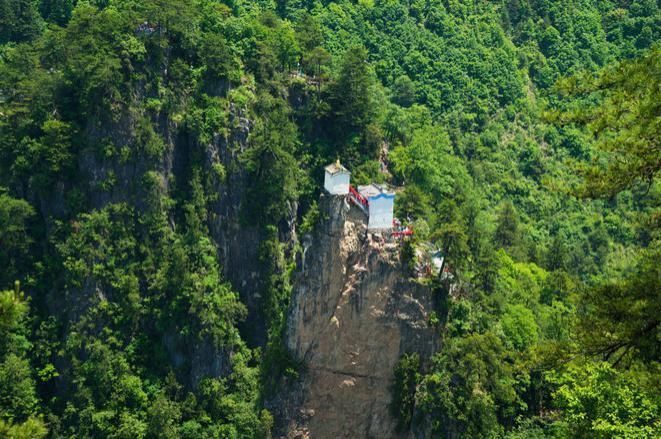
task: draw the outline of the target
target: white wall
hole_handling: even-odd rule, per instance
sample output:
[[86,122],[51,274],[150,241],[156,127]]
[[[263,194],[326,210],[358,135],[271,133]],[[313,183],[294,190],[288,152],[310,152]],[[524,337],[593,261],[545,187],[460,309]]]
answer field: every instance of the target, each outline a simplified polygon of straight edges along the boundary
[[326,171],[325,176],[324,188],[331,194],[336,195],[345,195],[349,193],[350,175],[349,173],[341,172],[332,175]]
[[369,216],[368,229],[391,229],[392,227],[394,203],[394,196],[385,196],[382,195],[369,198]]

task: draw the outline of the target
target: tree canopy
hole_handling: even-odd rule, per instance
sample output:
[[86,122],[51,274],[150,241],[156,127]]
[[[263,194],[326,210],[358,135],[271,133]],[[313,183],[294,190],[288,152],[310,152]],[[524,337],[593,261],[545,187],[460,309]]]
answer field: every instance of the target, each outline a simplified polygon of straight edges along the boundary
[[396,215],[412,224],[416,234],[402,246],[401,261],[413,268],[417,249],[431,249],[443,256],[442,272],[419,280],[434,297],[428,324],[439,331],[438,351],[429,357],[405,351],[392,374],[391,412],[403,434],[437,437],[659,437],[659,418],[659,263],[659,98],[661,18],[658,2],[647,0],[372,1],[116,0],[0,0],[0,437],[271,437],[278,424],[266,403],[304,371],[284,348],[289,302],[304,237],[318,222],[323,166],[338,159],[351,168],[354,183],[381,182],[397,186]]

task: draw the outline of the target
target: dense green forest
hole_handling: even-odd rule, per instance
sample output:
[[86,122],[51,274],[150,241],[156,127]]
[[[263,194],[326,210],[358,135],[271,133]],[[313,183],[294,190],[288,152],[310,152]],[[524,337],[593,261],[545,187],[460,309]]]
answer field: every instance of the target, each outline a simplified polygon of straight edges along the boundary
[[[275,421],[263,403],[297,367],[281,344],[298,247],[285,232],[293,221],[300,236],[314,227],[323,166],[340,157],[358,183],[378,181],[404,187],[396,206],[398,217],[412,219],[416,233],[403,252],[425,241],[441,247],[455,277],[431,280],[438,307],[429,323],[440,327],[442,349],[429,361],[405,354],[396,369],[392,409],[403,431],[427,421],[435,437],[588,438],[649,438],[661,436],[659,351],[661,311],[661,185],[661,9],[655,0],[290,0],[0,0],[0,436],[15,438],[54,437],[269,437]],[[218,251],[219,188],[238,187],[239,223],[259,235],[260,303],[247,303],[224,275]],[[226,158],[208,153],[217,144],[230,144]],[[250,326],[253,314],[265,325],[261,332]]]

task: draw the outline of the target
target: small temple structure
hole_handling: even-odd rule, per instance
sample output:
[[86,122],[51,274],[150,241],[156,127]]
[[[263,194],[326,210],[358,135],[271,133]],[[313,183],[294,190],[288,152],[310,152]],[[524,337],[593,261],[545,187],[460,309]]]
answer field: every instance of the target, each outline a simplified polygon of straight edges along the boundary
[[394,207],[395,193],[389,190],[386,185],[372,183],[371,185],[358,186],[358,193],[368,201],[368,230],[392,229],[394,222]]
[[391,230],[394,236],[407,236],[413,233],[409,228],[400,230],[400,224],[394,217],[394,207],[395,193],[385,184],[373,184],[358,186],[357,189],[350,184],[351,173],[338,161],[325,167],[324,189],[332,195],[345,195],[368,216],[368,230],[376,231],[381,230]]
[[351,173],[345,167],[341,165],[339,159],[336,162],[325,167],[325,172],[324,187],[326,191],[333,195],[345,195],[349,194],[350,178]]

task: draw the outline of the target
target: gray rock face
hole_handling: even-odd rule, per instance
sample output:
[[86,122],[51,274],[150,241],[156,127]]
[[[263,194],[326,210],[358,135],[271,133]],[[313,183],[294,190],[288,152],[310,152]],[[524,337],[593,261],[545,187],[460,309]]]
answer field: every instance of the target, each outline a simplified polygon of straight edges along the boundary
[[258,254],[261,241],[264,237],[258,227],[252,226],[241,221],[241,211],[245,193],[250,185],[249,177],[243,168],[238,165],[238,155],[248,147],[248,138],[251,127],[251,121],[239,115],[237,110],[233,109],[231,124],[233,128],[227,137],[217,135],[212,143],[205,148],[205,164],[209,170],[217,163],[222,164],[227,172],[224,181],[216,177],[215,188],[218,198],[210,204],[209,231],[216,244],[224,278],[228,280],[239,294],[243,303],[247,306],[249,314],[241,329],[250,346],[263,346],[266,341],[266,331],[265,322],[260,312],[261,306],[260,296],[263,286],[261,267]]
[[389,407],[394,368],[402,354],[416,352],[428,359],[437,348],[438,334],[427,324],[432,307],[431,292],[427,288],[409,280],[408,275],[400,260],[399,243],[391,242],[383,236],[367,233],[365,216],[356,208],[348,206],[343,197],[324,196],[320,204],[322,220],[312,238],[305,262],[297,279],[289,313],[286,343],[291,353],[306,365],[299,383],[292,386],[289,405],[283,412],[288,421],[284,429],[287,437],[339,438],[379,438],[402,437],[395,432],[396,421],[390,414]]
[[[151,157],[145,152],[138,125],[144,115],[127,112],[121,114],[118,120],[90,121],[85,129],[86,146],[78,153],[79,187],[90,209],[101,209],[112,203],[126,203],[137,211],[147,211],[150,195],[145,180],[146,174],[155,177],[157,192],[172,196],[172,182],[183,183],[189,174],[192,154],[202,158],[204,170],[212,185],[211,191],[218,196],[208,204],[208,228],[216,246],[223,275],[239,293],[242,301],[248,308],[249,314],[241,329],[244,336],[252,346],[265,344],[266,331],[259,298],[262,282],[261,264],[257,254],[263,237],[258,228],[241,223],[241,211],[245,192],[251,185],[249,177],[239,162],[238,157],[248,146],[251,123],[240,110],[230,105],[230,128],[225,135],[216,134],[208,145],[199,144],[195,138],[185,133],[165,114],[152,116],[151,123],[154,133],[162,142],[162,153]],[[193,388],[204,376],[223,376],[230,372],[229,352],[214,347],[212,342],[207,340],[197,341],[186,340],[175,334],[163,334],[162,342],[173,365],[186,368],[184,381]],[[94,278],[89,278],[80,291],[69,291],[67,305],[76,313],[69,318],[73,321],[89,306],[105,295]],[[61,195],[64,188],[54,187],[53,195],[41,201],[41,212],[44,217],[62,217],[67,214],[65,202]],[[227,171],[224,179],[213,169],[219,164]],[[122,148],[131,150],[130,160],[121,155]],[[171,227],[175,227],[175,217],[169,218]],[[56,313],[59,304],[54,302],[53,307]]]

